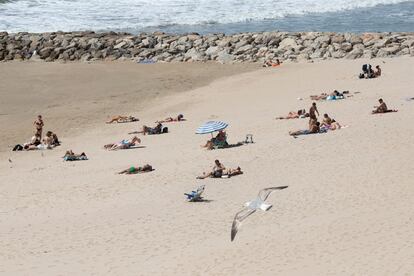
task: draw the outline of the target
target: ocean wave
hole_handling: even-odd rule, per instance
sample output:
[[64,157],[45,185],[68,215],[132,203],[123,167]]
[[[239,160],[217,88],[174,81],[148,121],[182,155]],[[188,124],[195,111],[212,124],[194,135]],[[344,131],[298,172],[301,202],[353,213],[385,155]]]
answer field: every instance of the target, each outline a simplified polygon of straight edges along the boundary
[[373,7],[380,5],[387,5],[408,2],[404,0],[273,0],[258,0],[252,1],[244,0],[159,0],[155,2],[148,0],[120,0],[116,1],[102,0],[24,0],[10,1],[0,0],[0,29],[12,32],[27,31],[31,32],[93,30],[133,29],[138,30],[158,26],[216,24],[229,24],[241,22],[248,22],[281,18],[291,16],[326,13]]

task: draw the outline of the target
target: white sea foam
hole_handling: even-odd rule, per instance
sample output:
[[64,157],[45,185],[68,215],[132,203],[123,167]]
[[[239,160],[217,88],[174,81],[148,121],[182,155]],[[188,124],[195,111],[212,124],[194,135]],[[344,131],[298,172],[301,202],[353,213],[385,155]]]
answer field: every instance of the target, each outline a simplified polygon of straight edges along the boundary
[[323,13],[371,7],[383,4],[395,4],[407,1],[400,0],[257,0],[156,0],[72,0],[18,0],[0,4],[0,30],[5,30],[10,32],[27,31],[32,32],[90,30],[139,29],[147,27],[189,24],[234,23],[278,18],[293,15],[303,15],[311,13]]

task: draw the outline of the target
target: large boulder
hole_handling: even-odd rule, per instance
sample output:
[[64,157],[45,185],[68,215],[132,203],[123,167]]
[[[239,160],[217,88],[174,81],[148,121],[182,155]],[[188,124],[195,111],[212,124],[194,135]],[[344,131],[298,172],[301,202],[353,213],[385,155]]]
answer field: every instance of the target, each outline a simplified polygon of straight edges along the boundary
[[329,35],[324,35],[317,37],[314,41],[322,44],[326,43],[324,44],[329,44],[331,41],[331,39]]
[[231,54],[227,53],[228,52],[224,50],[220,52],[219,51],[217,58],[215,59],[219,62],[223,64],[233,63],[235,59],[235,56]]
[[199,61],[203,61],[205,56],[206,55],[202,52],[201,52],[194,48],[191,48],[186,52],[184,56],[186,60]]
[[364,53],[363,49],[362,49],[358,47],[355,48],[347,54],[346,54],[345,58],[349,59],[353,59],[360,58],[363,54]]
[[247,44],[247,45],[237,48],[234,52],[235,55],[239,55],[249,51],[253,49],[253,46],[251,44]]
[[293,48],[299,47],[298,46],[298,45],[295,39],[289,37],[284,39],[279,43],[278,49]]

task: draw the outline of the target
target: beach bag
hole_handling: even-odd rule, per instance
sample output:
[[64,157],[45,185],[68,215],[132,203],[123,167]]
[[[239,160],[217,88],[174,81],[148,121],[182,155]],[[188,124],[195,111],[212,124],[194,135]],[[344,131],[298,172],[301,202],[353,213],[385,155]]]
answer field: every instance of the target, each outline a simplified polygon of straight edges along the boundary
[[168,133],[168,127],[164,127],[162,130],[162,133]]
[[23,146],[19,144],[17,144],[13,149],[12,151],[22,151],[23,150]]

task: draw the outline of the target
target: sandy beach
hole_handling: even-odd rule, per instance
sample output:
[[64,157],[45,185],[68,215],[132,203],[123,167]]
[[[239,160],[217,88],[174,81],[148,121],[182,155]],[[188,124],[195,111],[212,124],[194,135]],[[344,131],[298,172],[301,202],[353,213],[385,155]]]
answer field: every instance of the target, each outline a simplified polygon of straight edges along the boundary
[[[313,63],[287,63],[275,68],[262,68],[256,64],[221,65],[217,64],[155,64],[141,65],[120,62],[87,64],[31,63],[0,63],[1,122],[3,133],[0,148],[0,274],[5,275],[410,275],[414,273],[414,202],[413,127],[414,101],[404,100],[414,96],[413,88],[414,58],[321,61]],[[278,120],[274,118],[311,105],[310,95],[334,91],[350,90],[352,96],[341,101],[317,101],[320,114],[328,113],[340,123],[349,127],[337,131],[294,138],[288,135],[288,131],[307,128],[308,119]],[[143,148],[109,152],[102,145],[131,137],[126,133],[179,113],[184,114],[188,121],[166,124],[171,132],[161,135],[141,136]],[[221,120],[228,123],[227,133],[230,144],[245,140],[246,134],[252,134],[255,143],[227,149],[209,151],[200,147],[211,136],[194,134],[197,127],[208,120]],[[63,141],[61,146],[48,151],[11,152],[11,146],[27,141],[33,133],[32,123],[38,113],[44,115],[45,129],[55,131]],[[230,242],[230,228],[234,215],[264,187],[288,185],[287,189],[275,192],[266,200],[274,206],[267,212],[257,212],[245,221],[234,242]],[[227,167],[241,167],[245,174],[227,179],[196,180],[196,176],[211,169],[216,158]],[[379,79],[357,79],[363,63],[382,66],[383,74]],[[206,184],[205,203],[188,203],[182,194]],[[140,118],[138,123],[105,125],[109,115],[130,114]],[[156,171],[138,175],[117,175],[122,169],[150,163]],[[67,149],[88,154],[89,161],[63,162],[62,157]],[[398,109],[397,113],[370,115],[379,98],[383,98],[389,108]]]

